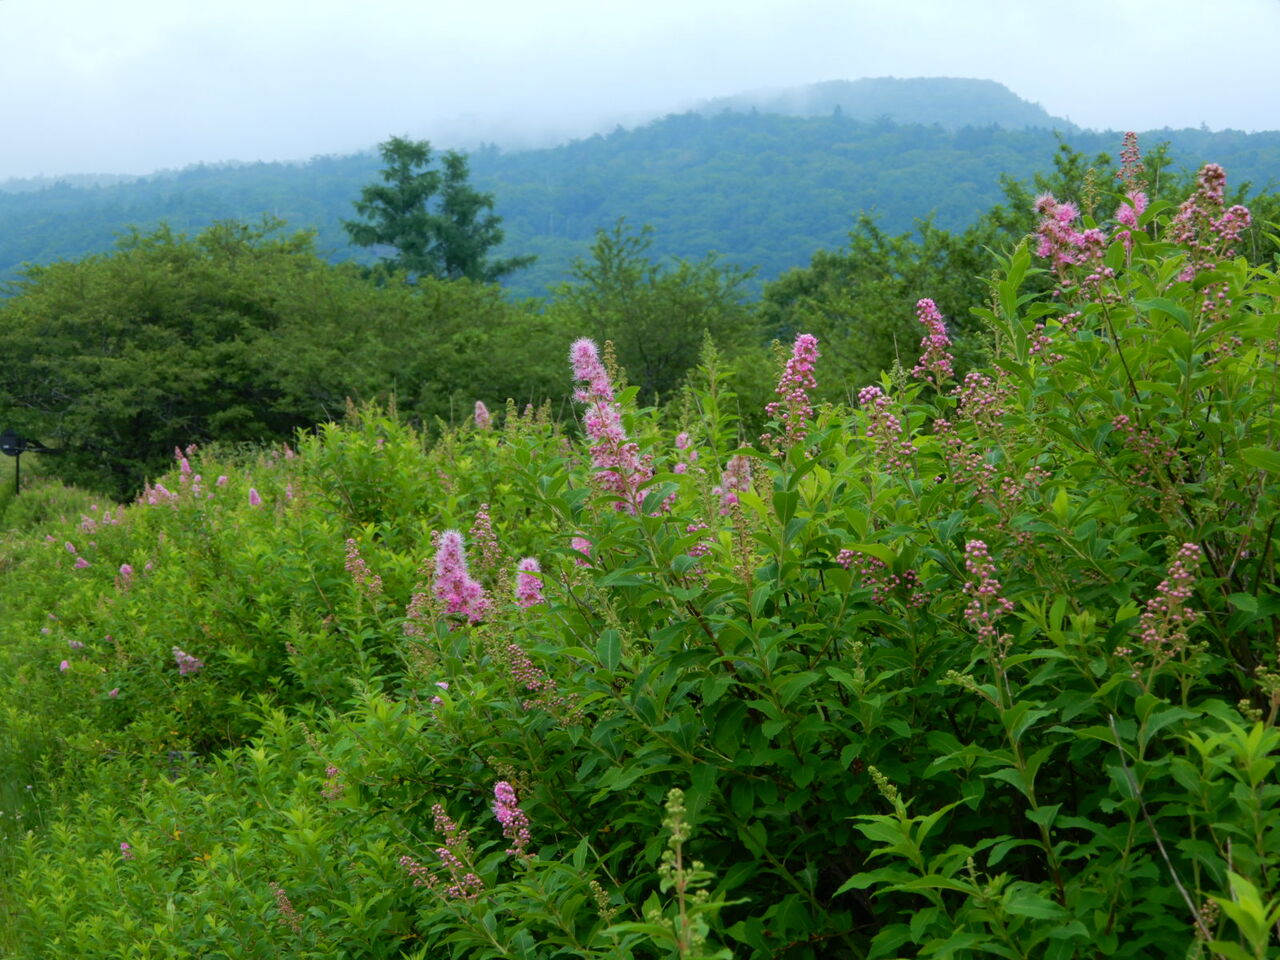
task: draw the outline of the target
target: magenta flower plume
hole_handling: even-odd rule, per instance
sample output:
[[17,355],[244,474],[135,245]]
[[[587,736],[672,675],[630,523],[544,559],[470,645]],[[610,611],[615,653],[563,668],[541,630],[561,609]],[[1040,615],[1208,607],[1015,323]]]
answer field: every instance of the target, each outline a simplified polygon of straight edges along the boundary
[[525,848],[531,840],[529,829],[529,821],[525,813],[520,809],[514,790],[507,781],[498,781],[494,787],[494,802],[492,808],[495,816],[503,827],[503,834],[513,845],[505,852],[513,856],[523,855]]
[[255,487],[251,487],[248,496],[250,506],[257,507],[262,504],[262,499]]
[[911,372],[913,376],[924,379],[940,389],[943,380],[953,377],[953,359],[948,350],[951,344],[941,315],[933,299],[924,298],[917,302],[917,315],[920,323],[925,326],[927,333],[920,341],[921,354],[917,363]]
[[538,560],[533,557],[527,557],[520,560],[517,565],[517,574],[515,591],[516,601],[520,607],[527,608],[544,602],[540,566]]
[[809,421],[814,413],[808,391],[816,388],[817,384],[813,372],[820,355],[817,338],[810,334],[797,334],[791,356],[788,360],[775,391],[780,400],[769,403],[766,407],[766,416],[780,422],[784,432],[782,438],[775,438],[770,435],[762,436],[762,442],[790,448],[803,441],[807,435]]
[[436,597],[445,604],[447,613],[464,614],[471,623],[482,621],[489,607],[489,602],[484,593],[483,587],[469,575],[464,550],[463,538],[459,532],[451,530],[440,535],[435,558],[435,577],[434,590]]
[[615,399],[608,373],[601,360],[595,343],[586,337],[573,342],[570,353],[575,379],[586,382],[586,386],[575,389],[575,399],[584,405],[583,418],[584,432],[592,443],[591,450],[596,482],[605,490],[622,498],[617,508],[637,513],[643,499],[641,490],[654,473],[647,459],[640,456],[638,445],[628,440],[621,418],[621,410]]
[[490,430],[492,426],[492,420],[491,415],[483,401],[478,400],[475,402],[474,415],[474,421],[477,429],[484,430]]

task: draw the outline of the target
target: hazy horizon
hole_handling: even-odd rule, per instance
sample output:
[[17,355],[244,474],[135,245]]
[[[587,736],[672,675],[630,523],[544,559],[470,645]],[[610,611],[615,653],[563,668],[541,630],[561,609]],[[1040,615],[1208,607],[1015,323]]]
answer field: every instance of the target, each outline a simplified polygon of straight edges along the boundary
[[[81,174],[140,175],[202,163],[286,161],[362,152],[395,133],[463,147],[489,140],[509,148],[543,146],[688,109],[701,101],[748,92],[862,77],[958,77],[995,80],[1049,113],[1091,130],[1208,127],[1254,131],[1280,128],[1271,98],[1280,76],[1270,49],[1280,33],[1280,0],[1239,0],[1212,10],[1192,0],[1080,0],[1068,15],[1015,0],[685,0],[654,0],[639,14],[582,0],[552,0],[540,5],[483,0],[458,10],[439,10],[406,0],[373,0],[357,9],[331,0],[234,0],[207,6],[163,0],[125,0],[109,5],[79,0],[0,0],[0,106],[10,131],[0,160],[0,180]],[[1214,66],[1229,56],[1230,71]]]

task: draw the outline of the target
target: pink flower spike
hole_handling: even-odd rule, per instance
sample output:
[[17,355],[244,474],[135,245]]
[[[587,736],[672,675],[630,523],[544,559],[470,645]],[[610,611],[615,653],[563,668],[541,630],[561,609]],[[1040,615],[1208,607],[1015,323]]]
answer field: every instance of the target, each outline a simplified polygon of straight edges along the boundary
[[512,842],[512,847],[507,850],[507,854],[513,856],[524,855],[525,848],[531,840],[528,818],[520,808],[514,790],[507,781],[498,781],[494,787],[494,796],[493,811],[503,828],[503,835]]
[[803,332],[797,336],[793,345],[792,355],[788,360],[775,391],[779,399],[766,405],[766,416],[779,422],[785,433],[779,439],[767,434],[761,438],[762,443],[791,448],[804,440],[807,435],[809,418],[814,414],[808,391],[816,388],[817,384],[813,371],[820,354],[817,337]]
[[477,429],[484,430],[490,430],[492,426],[492,422],[491,415],[483,401],[478,400],[475,402],[474,417],[474,421]]
[[255,487],[251,487],[248,496],[250,506],[257,507],[262,504],[262,499]]
[[75,569],[83,569],[91,566],[90,562],[83,557],[78,557],[73,565]]
[[119,845],[120,855],[123,860],[133,860],[135,855],[131,846],[128,842],[122,841]]
[[434,590],[436,597],[445,603],[447,613],[464,614],[471,623],[482,621],[489,607],[489,600],[485,597],[483,587],[469,576],[461,533],[450,529],[440,535],[435,558],[435,579]]
[[516,603],[523,608],[527,608],[545,602],[542,593],[542,584],[540,566],[536,558],[532,557],[527,557],[520,560],[517,565],[517,580],[515,589]]
[[68,660],[64,660],[60,661],[59,670],[63,672],[67,671],[69,668],[69,664]]
[[117,698],[119,693],[119,688],[117,687],[109,691],[107,695],[110,698]]

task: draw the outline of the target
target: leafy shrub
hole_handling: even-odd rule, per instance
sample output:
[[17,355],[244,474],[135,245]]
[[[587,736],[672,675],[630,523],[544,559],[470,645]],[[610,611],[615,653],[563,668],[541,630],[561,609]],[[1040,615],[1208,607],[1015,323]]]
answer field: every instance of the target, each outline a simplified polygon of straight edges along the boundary
[[1277,276],[1230,251],[1242,213],[1222,204],[1217,170],[1206,171],[1196,196],[1178,209],[1129,197],[1101,227],[1045,196],[1036,254],[1021,245],[1006,258],[982,318],[995,333],[991,363],[956,376],[945,322],[924,302],[920,362],[859,389],[857,408],[813,404],[822,343],[797,336],[761,438],[744,444],[723,365],[708,350],[673,431],[618,382],[592,343],[572,347],[584,437],[574,442],[536,413],[445,432],[435,444],[373,409],[234,472],[195,454],[87,541],[66,524],[21,542],[6,578],[0,754],[7,784],[0,847],[0,948],[6,956],[603,957],[1273,957],[1280,858],[1277,599]]

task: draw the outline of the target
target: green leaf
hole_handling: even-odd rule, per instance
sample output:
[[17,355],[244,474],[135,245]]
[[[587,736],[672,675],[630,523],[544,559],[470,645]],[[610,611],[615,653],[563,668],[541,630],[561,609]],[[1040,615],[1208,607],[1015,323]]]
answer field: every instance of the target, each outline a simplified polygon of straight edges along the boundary
[[596,654],[601,664],[611,672],[616,670],[620,662],[621,652],[621,641],[619,633],[616,629],[607,629],[602,631],[596,647]]
[[1265,447],[1256,447],[1242,448],[1240,454],[1242,459],[1251,466],[1275,474],[1280,474],[1280,451]]

